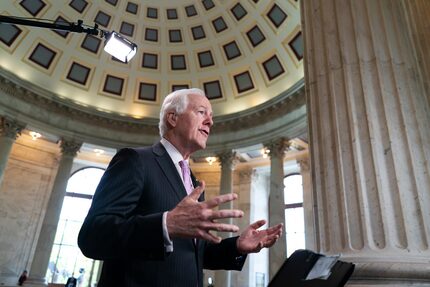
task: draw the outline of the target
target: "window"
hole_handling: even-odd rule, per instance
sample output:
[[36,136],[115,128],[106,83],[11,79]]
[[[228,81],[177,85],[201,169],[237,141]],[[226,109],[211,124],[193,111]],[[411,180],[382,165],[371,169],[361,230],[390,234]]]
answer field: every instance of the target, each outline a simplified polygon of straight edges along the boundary
[[305,237],[304,220],[303,197],[302,176],[299,174],[289,174],[284,179],[284,192],[285,214],[285,226],[286,242],[287,258],[296,250],[305,248]]
[[103,169],[90,167],[78,171],[71,176],[68,183],[54,242],[51,254],[46,277],[49,283],[60,283],[64,284],[72,274],[81,281],[79,286],[93,286],[96,282],[100,262],[84,257],[77,245],[77,236],[91,204],[92,197],[104,171]]

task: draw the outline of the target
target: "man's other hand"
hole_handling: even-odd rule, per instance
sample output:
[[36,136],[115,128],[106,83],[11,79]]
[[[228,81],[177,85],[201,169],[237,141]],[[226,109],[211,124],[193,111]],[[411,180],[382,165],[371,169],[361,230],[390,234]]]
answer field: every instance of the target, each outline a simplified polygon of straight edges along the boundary
[[281,223],[267,229],[261,230],[257,230],[267,222],[264,220],[260,220],[255,222],[249,226],[244,230],[240,236],[237,241],[237,247],[238,251],[242,254],[255,253],[259,252],[263,248],[267,248],[272,246],[278,239],[282,234],[283,223]]

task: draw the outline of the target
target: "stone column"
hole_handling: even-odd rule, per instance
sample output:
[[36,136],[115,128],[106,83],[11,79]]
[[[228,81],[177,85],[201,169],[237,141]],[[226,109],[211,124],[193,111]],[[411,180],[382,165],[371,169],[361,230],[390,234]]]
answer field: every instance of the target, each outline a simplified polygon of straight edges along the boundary
[[[238,202],[239,204],[238,208],[244,211],[244,217],[237,221],[237,225],[238,225],[241,231],[248,227],[250,223],[251,193],[251,181],[254,170],[250,168],[248,168],[238,171],[236,169],[235,175],[239,177],[239,185],[235,184],[234,186],[239,196]],[[246,260],[241,272],[233,272],[232,277],[232,286],[250,286],[250,260]],[[256,276],[253,273],[252,276]]]
[[[312,183],[318,207],[318,250],[324,253],[341,254],[347,260],[357,263],[354,278],[373,280],[375,278],[388,281],[393,278],[407,282],[429,280],[430,233],[430,114],[428,90],[424,86],[419,57],[423,51],[418,51],[411,33],[418,30],[416,19],[427,19],[419,25],[426,25],[426,35],[430,34],[428,27],[430,12],[428,1],[380,0],[311,0],[301,2],[302,24],[305,52],[305,73],[312,168]],[[415,13],[426,14],[426,17],[415,17]],[[412,35],[420,38],[419,32]],[[428,47],[425,53],[428,58]]]
[[[270,159],[271,163],[270,168],[270,182],[269,205],[269,226],[272,226],[282,222],[285,225],[284,182],[284,170],[283,168],[285,151],[288,145],[286,139],[281,138],[265,144],[265,148],[270,149]],[[286,258],[286,242],[285,231],[276,244],[269,249],[269,282],[277,272],[285,260]]]
[[300,172],[302,176],[303,198],[304,219],[305,229],[305,243],[306,249],[317,250],[316,238],[315,233],[315,210],[314,197],[312,193],[311,181],[310,168],[310,163],[309,158],[302,158],[297,161],[300,167]]
[[30,270],[29,279],[30,286],[46,286],[46,282],[45,278],[49,262],[51,252],[55,237],[57,227],[63,202],[66,192],[67,183],[70,176],[73,160],[80,148],[82,144],[76,142],[62,139],[61,144],[61,148],[62,154],[51,194],[47,206],[41,229]]
[[[220,195],[232,193],[233,189],[233,171],[236,161],[236,153],[230,150],[218,154],[221,166]],[[220,270],[215,272],[215,286],[220,286],[231,287],[231,271]],[[220,205],[219,209],[233,209],[233,202],[228,202]],[[230,233],[221,233],[220,236],[224,238],[227,238],[233,235]],[[228,223],[233,223],[233,219],[229,219],[222,221]]]
[[0,118],[0,183],[1,185],[6,166],[8,161],[12,146],[15,141],[25,127],[25,124],[20,123],[11,119],[4,117]]

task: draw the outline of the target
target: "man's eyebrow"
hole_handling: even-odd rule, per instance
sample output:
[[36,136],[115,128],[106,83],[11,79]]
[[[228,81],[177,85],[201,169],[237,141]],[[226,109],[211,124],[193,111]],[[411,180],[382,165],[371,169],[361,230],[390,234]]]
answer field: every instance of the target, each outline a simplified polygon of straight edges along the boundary
[[203,109],[207,111],[208,110],[210,110],[208,108],[202,105],[198,106],[197,105],[197,109]]

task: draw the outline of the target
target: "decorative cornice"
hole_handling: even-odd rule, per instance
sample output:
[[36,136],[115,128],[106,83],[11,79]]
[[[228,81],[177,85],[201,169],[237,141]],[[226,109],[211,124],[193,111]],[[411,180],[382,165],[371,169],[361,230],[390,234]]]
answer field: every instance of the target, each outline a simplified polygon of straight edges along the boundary
[[53,113],[65,115],[71,119],[76,119],[84,123],[90,123],[102,127],[107,127],[111,129],[118,129],[131,132],[138,132],[143,130],[158,133],[158,121],[151,119],[138,120],[131,117],[118,115],[113,113],[109,114],[104,112],[99,111],[91,107],[83,107],[67,99],[56,98],[52,97],[46,97],[24,88],[0,75],[0,90],[10,95],[17,99],[24,101],[33,105],[49,111]]
[[[2,110],[8,115],[20,115],[16,118],[22,119],[30,125],[48,127],[60,137],[65,136],[72,136],[82,141],[110,146],[117,148],[123,146],[151,144],[159,138],[158,127],[158,119],[150,118],[138,119],[128,116],[104,112],[91,107],[85,107],[67,99],[61,98],[50,92],[42,90],[28,83],[5,71],[0,69],[0,111]],[[275,97],[267,102],[245,111],[227,115],[215,117],[210,139],[208,143],[208,152],[218,151],[236,147],[238,143],[247,144],[253,144],[267,140],[279,133],[283,133],[285,129],[302,130],[306,123],[305,110],[305,100],[303,82],[301,81],[292,88]]]
[[247,128],[251,128],[274,120],[287,113],[292,111],[305,104],[305,93],[303,80],[302,80],[286,91],[266,102],[253,108],[249,109],[245,111],[222,116],[214,117],[214,125],[211,131],[215,133],[222,131],[235,131]]

